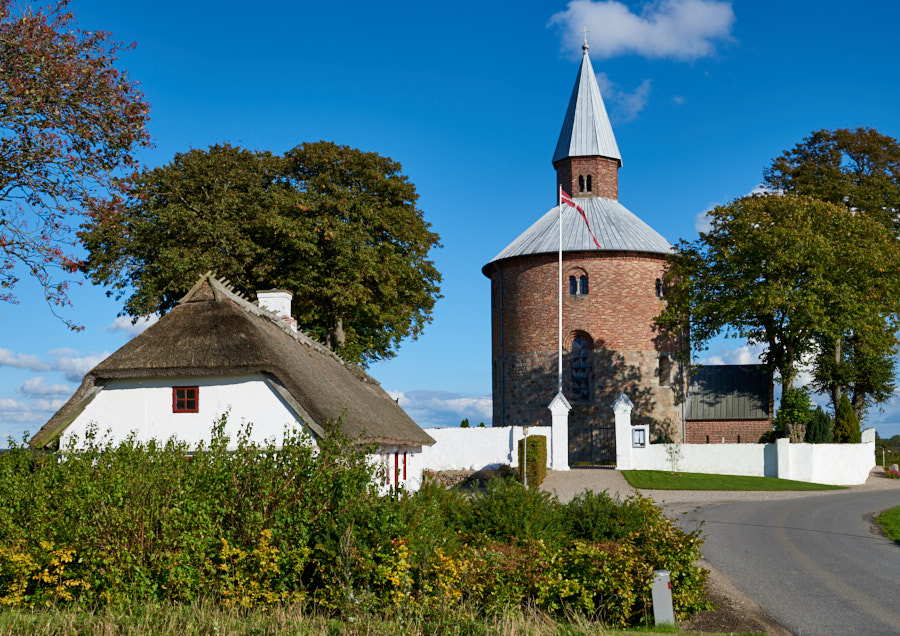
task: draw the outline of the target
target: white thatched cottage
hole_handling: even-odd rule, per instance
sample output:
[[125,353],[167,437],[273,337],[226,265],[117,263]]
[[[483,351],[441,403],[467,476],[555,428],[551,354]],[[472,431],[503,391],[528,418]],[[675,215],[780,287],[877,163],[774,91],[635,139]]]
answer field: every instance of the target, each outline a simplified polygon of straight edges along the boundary
[[227,431],[233,439],[244,422],[252,423],[252,440],[281,442],[285,429],[300,422],[314,440],[325,434],[324,424],[341,420],[341,431],[353,439],[378,444],[378,459],[387,465],[392,483],[415,489],[421,482],[421,450],[434,442],[369,375],[297,330],[290,315],[290,293],[278,291],[259,292],[259,306],[231,292],[226,284],[207,273],[191,289],[173,310],[91,370],[77,391],[29,442],[39,448],[63,447],[72,435],[82,438],[92,423],[102,432],[107,431],[114,441],[135,434],[139,440],[178,438],[192,444],[209,439],[213,422],[228,411]]

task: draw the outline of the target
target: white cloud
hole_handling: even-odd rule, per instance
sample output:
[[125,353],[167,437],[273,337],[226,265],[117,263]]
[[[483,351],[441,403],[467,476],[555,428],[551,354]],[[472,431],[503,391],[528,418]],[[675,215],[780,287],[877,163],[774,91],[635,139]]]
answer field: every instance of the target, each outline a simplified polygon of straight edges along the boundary
[[37,356],[29,354],[27,355],[19,354],[0,347],[0,366],[6,366],[27,369],[35,371],[41,371],[50,369],[48,364],[40,360]]
[[675,95],[677,96],[673,96],[671,100],[673,104],[677,106],[681,106],[685,104],[686,103],[686,99],[685,97],[680,95]]
[[98,354],[94,353],[84,356],[75,355],[79,352],[68,349],[62,349],[50,352],[56,356],[54,364],[54,368],[62,372],[67,380],[74,382],[80,382],[85,374],[100,362],[110,355],[108,351]]
[[390,394],[416,423],[423,427],[458,426],[462,419],[468,418],[472,426],[477,426],[481,421],[490,426],[492,416],[492,400],[490,396],[474,396],[435,390],[415,390],[406,392],[396,391],[389,391]]
[[73,393],[73,389],[69,386],[64,384],[52,385],[48,385],[44,384],[44,376],[38,376],[25,381],[22,387],[15,389],[19,392],[30,398],[53,398],[68,397]]
[[634,119],[646,105],[651,87],[651,79],[645,79],[632,93],[625,90],[610,80],[605,73],[598,73],[596,76],[601,93],[605,100],[614,106],[612,110],[612,119],[616,121],[629,121]]
[[153,315],[138,318],[135,323],[133,317],[123,316],[117,316],[113,323],[107,326],[105,330],[109,332],[124,332],[129,338],[140,334],[150,326],[159,320],[159,316],[155,314]]
[[599,58],[609,58],[619,55],[634,54],[649,58],[672,58],[682,60],[693,60],[715,54],[717,42],[732,40],[731,31],[735,18],[731,3],[717,0],[661,0],[647,4],[639,13],[634,13],[623,3],[610,0],[596,2],[589,0],[574,0],[568,3],[567,9],[552,16],[549,24],[561,27],[565,50],[579,51],[583,41],[582,29],[586,26],[590,31],[588,38],[592,54]]
[[761,363],[761,356],[765,352],[766,346],[761,344],[751,345],[746,344],[742,346],[730,349],[720,348],[718,354],[699,360],[698,363],[704,365],[725,365],[748,364],[756,364]]

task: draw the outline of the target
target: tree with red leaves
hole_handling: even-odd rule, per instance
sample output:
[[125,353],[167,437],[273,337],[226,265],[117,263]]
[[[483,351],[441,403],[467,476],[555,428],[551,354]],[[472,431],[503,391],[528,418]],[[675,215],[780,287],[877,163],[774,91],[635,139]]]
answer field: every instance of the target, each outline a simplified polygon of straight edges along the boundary
[[[0,0],[0,301],[17,302],[12,290],[23,272],[37,279],[52,310],[69,304],[66,275],[76,272],[81,264],[71,249],[77,242],[73,227],[82,219],[115,216],[122,207],[129,174],[136,169],[135,150],[150,146],[146,125],[150,110],[137,86],[126,73],[115,68],[118,52],[133,48],[112,40],[109,32],[79,30],[65,0],[37,9],[11,0]],[[81,328],[64,317],[60,317],[72,330]]]

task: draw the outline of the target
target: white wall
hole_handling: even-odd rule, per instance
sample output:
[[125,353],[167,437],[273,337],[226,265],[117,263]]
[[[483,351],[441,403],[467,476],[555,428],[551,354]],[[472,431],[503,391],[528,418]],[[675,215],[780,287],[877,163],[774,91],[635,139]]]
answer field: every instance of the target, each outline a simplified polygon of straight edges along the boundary
[[[430,428],[425,431],[437,441],[432,447],[423,447],[421,456],[422,468],[439,471],[446,470],[477,470],[496,467],[502,464],[517,466],[518,441],[524,437],[523,427],[507,427],[485,428]],[[551,426],[533,426],[528,428],[528,436],[541,435],[547,437],[548,454],[550,450]]]
[[[246,423],[252,423],[251,439],[259,443],[270,441],[280,445],[286,427],[297,427],[298,418],[291,408],[257,375],[235,376],[181,377],[120,380],[111,380],[61,435],[61,444],[64,448],[73,434],[82,439],[89,424],[94,422],[101,436],[108,430],[114,443],[122,440],[133,432],[139,441],[147,441],[153,438],[164,441],[174,437],[196,447],[201,440],[209,444],[213,424],[224,412],[229,411],[226,433],[232,438],[231,446],[236,448],[236,435]],[[172,386],[199,386],[198,413],[172,413]]]
[[[778,472],[774,444],[676,444],[672,446],[680,454],[676,470],[686,472],[776,477]],[[631,449],[631,468],[637,470],[657,470],[672,471],[672,463],[667,452],[667,445],[654,444],[642,449]]]

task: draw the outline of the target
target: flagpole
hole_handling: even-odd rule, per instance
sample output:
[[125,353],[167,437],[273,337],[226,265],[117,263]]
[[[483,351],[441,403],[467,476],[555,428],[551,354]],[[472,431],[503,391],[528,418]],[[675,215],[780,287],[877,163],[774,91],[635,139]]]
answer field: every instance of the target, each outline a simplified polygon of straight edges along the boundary
[[560,183],[558,194],[558,206],[559,214],[558,231],[559,235],[558,240],[559,249],[558,256],[559,282],[558,297],[558,393],[562,395],[562,310],[563,288],[562,253],[562,188]]

